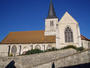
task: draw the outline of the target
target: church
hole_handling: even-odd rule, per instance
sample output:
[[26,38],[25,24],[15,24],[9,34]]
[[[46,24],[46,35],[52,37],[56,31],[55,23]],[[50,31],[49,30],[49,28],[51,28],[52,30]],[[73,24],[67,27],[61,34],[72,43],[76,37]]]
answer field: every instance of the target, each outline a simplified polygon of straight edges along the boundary
[[86,49],[90,47],[90,39],[87,38],[80,34],[80,32],[79,23],[67,12],[65,12],[65,13],[61,19],[59,21],[59,19],[56,15],[52,1],[52,0],[50,2],[48,14],[47,18],[45,20],[45,30],[37,31],[27,31],[15,32],[11,32],[4,38],[0,44],[0,56],[7,56],[12,53],[12,52],[15,47],[16,51],[16,54],[19,55],[20,55],[29,50],[34,49],[46,50],[51,48],[54,47],[58,49],[62,48],[66,46],[71,45],[78,47],[84,47]]

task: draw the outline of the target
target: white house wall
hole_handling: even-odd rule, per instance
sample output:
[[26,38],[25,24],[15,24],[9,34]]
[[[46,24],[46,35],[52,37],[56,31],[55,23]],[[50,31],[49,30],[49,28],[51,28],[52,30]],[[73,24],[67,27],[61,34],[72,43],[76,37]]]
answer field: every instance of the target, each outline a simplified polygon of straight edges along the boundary
[[[70,16],[68,12],[66,12],[59,22],[58,25],[58,34],[57,32],[58,37],[55,39],[57,40],[56,43],[57,48],[61,48],[66,46],[69,45],[74,45],[78,47],[82,46],[81,45],[81,40],[79,27],[78,23]],[[65,28],[68,28],[66,27],[70,27],[73,33],[73,38],[74,42],[70,43],[65,43],[65,33],[64,35]]]
[[2,44],[0,44],[0,57],[8,56],[8,45]]
[[82,46],[86,49],[90,48],[90,41],[84,40],[82,40]]
[[[55,18],[51,19],[45,19],[45,34],[43,35],[48,36],[55,35],[56,37],[56,25],[58,22],[58,18]],[[50,25],[50,21],[53,21],[54,26],[52,28]]]
[[[33,48],[34,50],[37,45],[40,46],[40,50],[45,50],[49,49],[53,47],[56,47],[56,44],[54,43],[46,43],[48,44],[0,44],[0,56],[8,56],[9,45],[10,47],[10,55],[11,53],[12,47],[15,46],[16,46],[17,50],[16,55],[18,55],[22,54],[27,51],[32,49],[31,45],[32,46],[33,45]],[[21,47],[21,52],[20,49],[20,45]]]

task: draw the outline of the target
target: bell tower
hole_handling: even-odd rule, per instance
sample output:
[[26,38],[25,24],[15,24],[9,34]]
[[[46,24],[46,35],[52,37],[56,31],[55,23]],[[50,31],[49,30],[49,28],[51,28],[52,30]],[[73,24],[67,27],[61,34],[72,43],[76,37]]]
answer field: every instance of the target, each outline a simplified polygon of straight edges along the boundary
[[45,35],[47,36],[51,36],[56,35],[56,30],[58,21],[58,17],[56,15],[52,1],[53,0],[50,0],[50,2],[48,14],[47,18],[45,20]]

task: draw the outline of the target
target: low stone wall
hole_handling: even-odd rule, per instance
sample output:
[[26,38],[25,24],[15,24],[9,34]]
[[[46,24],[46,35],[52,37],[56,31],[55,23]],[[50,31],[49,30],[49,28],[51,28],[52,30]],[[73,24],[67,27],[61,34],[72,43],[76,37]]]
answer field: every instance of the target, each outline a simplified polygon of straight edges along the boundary
[[0,43],[0,57],[8,56],[8,46],[6,45],[1,45]]
[[[66,56],[76,53],[76,51],[72,49],[68,49],[70,50],[63,50],[51,52],[39,54],[29,56],[25,56],[21,57],[24,58],[22,60],[22,64],[24,67],[25,68],[33,67],[39,65],[43,65],[41,64],[47,63],[53,61],[55,61],[55,59]],[[25,63],[24,61],[28,61]],[[29,63],[29,64],[28,66],[27,62]]]
[[81,64],[88,63],[90,62],[90,50],[85,51],[80,53],[76,53],[68,56],[66,56],[59,58],[47,63],[39,65],[35,67],[32,68],[53,68],[51,67],[54,61],[55,67],[56,68],[61,68],[69,66]]
[[90,61],[89,54],[89,52],[90,50],[85,51],[80,53],[76,53],[76,51],[72,49],[67,49],[69,50],[63,50],[51,52],[49,52],[38,54],[26,56],[11,57],[0,57],[0,68],[5,68],[5,66],[7,66],[10,61],[13,60],[15,61],[15,64],[16,68],[51,68],[53,61],[54,63],[56,68],[61,67],[74,65],[78,64],[87,63]]

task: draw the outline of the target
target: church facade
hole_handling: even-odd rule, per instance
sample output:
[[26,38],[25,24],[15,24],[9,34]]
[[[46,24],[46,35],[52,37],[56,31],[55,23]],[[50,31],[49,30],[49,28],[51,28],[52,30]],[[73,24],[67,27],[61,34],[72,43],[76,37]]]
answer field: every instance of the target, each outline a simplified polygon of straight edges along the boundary
[[46,50],[51,48],[54,47],[58,49],[59,49],[66,46],[71,45],[78,47],[84,47],[86,49],[90,47],[90,40],[85,37],[84,36],[80,34],[80,30],[78,22],[67,12],[65,12],[64,16],[59,20],[57,16],[56,15],[52,1],[50,3],[48,15],[46,19],[45,20],[45,30],[37,31],[27,31],[15,32],[11,32],[4,38],[0,44],[0,56],[7,56],[12,53],[15,48],[15,50],[17,55],[20,55],[29,50],[34,49]]

